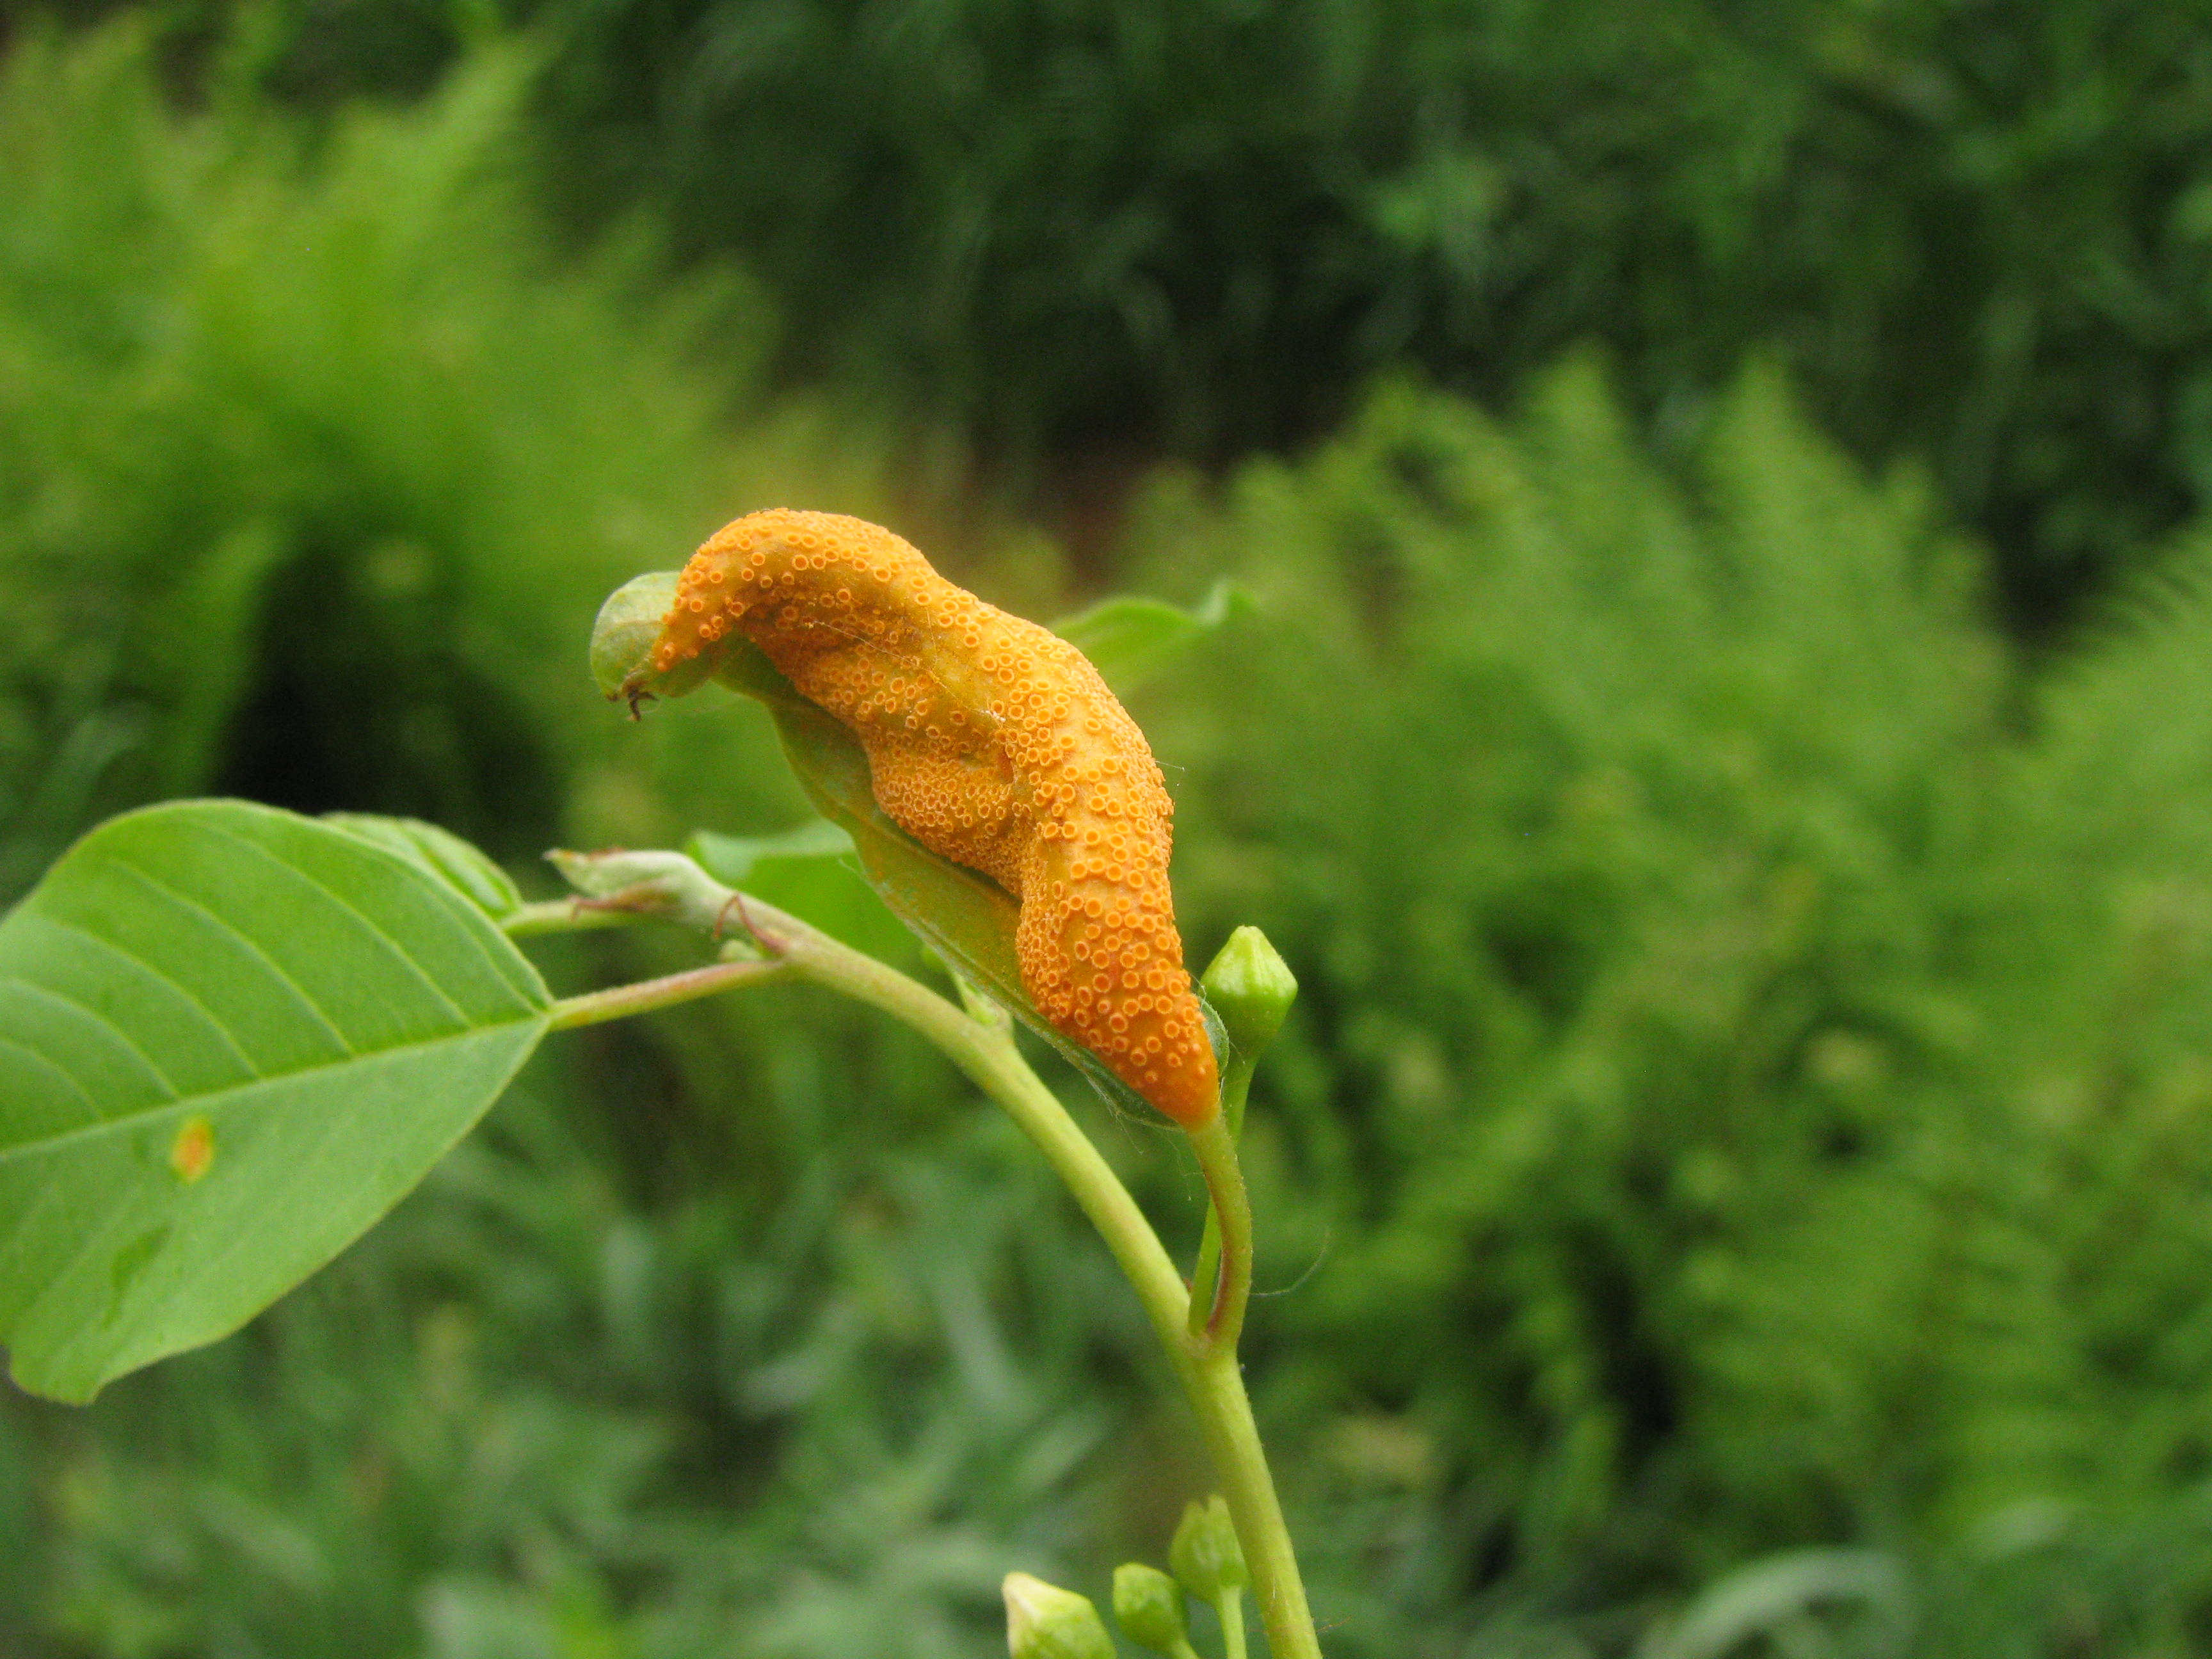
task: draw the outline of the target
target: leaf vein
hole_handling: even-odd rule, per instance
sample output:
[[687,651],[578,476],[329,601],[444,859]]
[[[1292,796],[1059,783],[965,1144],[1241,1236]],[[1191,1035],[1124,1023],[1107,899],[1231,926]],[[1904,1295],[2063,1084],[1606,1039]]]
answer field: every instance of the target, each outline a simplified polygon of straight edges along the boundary
[[[198,1013],[252,1076],[264,1075],[220,1016],[185,985],[147,959],[76,922],[41,911],[37,917],[40,924],[72,933],[170,988]],[[143,1049],[137,1050],[142,1057],[150,1060]],[[171,1094],[180,1093],[172,1085]]]
[[[79,1012],[111,1034],[131,1054],[135,1056],[172,1100],[181,1097],[181,1092],[167,1074],[120,1024],[93,1006],[45,984],[13,975],[0,985],[11,986]],[[52,918],[41,915],[40,921],[52,923]]]
[[335,908],[349,915],[376,937],[390,952],[392,957],[447,1007],[465,1029],[472,1024],[467,1013],[416,963],[410,954],[379,924],[325,882],[257,842],[210,823],[202,826],[207,834],[231,842],[289,873],[324,896]]
[[41,1154],[106,1135],[142,1127],[152,1121],[195,1110],[205,1111],[234,1103],[238,1098],[297,1080],[318,1071],[337,1071],[436,1049],[510,1027],[529,1024],[544,1026],[545,1017],[531,1010],[518,1018],[490,1023],[306,1067],[294,1072],[257,1077],[251,1081],[187,1097],[180,1096],[125,1117],[117,1117],[0,1149],[0,1166],[34,1154]]
[[[534,973],[527,959],[516,951],[495,949],[496,945],[512,946],[512,941],[455,876],[444,872],[441,865],[434,890],[458,912],[464,929],[477,953],[501,984],[531,1006],[544,1006],[542,981],[533,987]],[[343,833],[390,857],[399,857],[402,863],[412,863],[375,838],[339,825]]]
[[[254,939],[232,921],[130,860],[111,854],[111,861],[119,869],[134,877],[180,908],[197,913],[221,933],[236,940],[291,993],[348,1055],[357,1052],[329,1012]],[[264,1074],[260,1067],[247,1061],[257,1076]]]
[[64,1080],[84,1103],[94,1123],[105,1121],[93,1097],[78,1078],[57,1060],[42,1051],[3,1034],[0,1034],[0,1046],[25,1054]]

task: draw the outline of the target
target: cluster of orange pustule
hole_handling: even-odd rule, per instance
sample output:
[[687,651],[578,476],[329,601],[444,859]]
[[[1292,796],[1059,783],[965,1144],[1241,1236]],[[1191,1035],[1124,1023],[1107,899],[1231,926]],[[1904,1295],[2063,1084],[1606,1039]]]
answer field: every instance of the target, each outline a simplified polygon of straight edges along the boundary
[[877,526],[842,515],[778,510],[739,518],[704,544],[686,566],[653,651],[653,666],[665,674],[739,629],[809,698],[854,730],[870,758],[874,792],[885,813],[928,848],[995,879],[1020,902],[1017,946],[1024,989],[1054,1026],[1094,1052],[1146,1099],[1187,1127],[1203,1125],[1218,1110],[1217,1066],[1183,961],[1168,879],[1173,805],[1144,737],[1079,649],[1040,627],[998,610],[940,577],[911,544]]

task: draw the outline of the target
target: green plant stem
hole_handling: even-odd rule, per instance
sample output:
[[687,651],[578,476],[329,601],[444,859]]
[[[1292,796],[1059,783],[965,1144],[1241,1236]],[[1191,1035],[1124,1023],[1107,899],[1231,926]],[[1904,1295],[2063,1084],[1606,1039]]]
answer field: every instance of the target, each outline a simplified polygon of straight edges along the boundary
[[1247,1645],[1242,1608],[1242,1591],[1234,1588],[1224,1590],[1220,1604],[1217,1610],[1223,1629],[1226,1659],[1246,1659]]
[[1092,1143],[1018,1052],[1010,1020],[979,1021],[907,975],[809,928],[811,937],[793,940],[784,957],[797,975],[889,1012],[928,1038],[1015,1121],[1044,1155],[1096,1227],[1135,1290],[1157,1331],[1173,1334],[1181,1346],[1188,1346],[1182,1328],[1188,1298],[1180,1276],[1149,1223]]
[[[1240,1337],[1251,1284],[1253,1254],[1253,1225],[1249,1196],[1238,1162],[1233,1131],[1225,1109],[1202,1128],[1188,1132],[1211,1196],[1208,1219],[1218,1246],[1218,1271],[1211,1278],[1195,1277],[1189,1290],[1185,1334],[1197,1334],[1207,1343],[1233,1351]],[[1204,1274],[1205,1249],[1200,1246],[1200,1275]]]
[[784,970],[782,963],[773,961],[741,961],[718,963],[650,980],[564,999],[554,1004],[549,1030],[571,1030],[675,1005],[719,992],[778,977]]
[[[1225,1115],[1191,1138],[1224,1224],[1224,1260],[1243,1264],[1223,1273],[1216,1328],[1194,1337],[1188,1325],[1193,1297],[1144,1213],[1066,1109],[1020,1055],[1009,1018],[978,1001],[976,1012],[965,1012],[919,982],[771,906],[714,882],[693,860],[676,853],[553,854],[552,859],[571,882],[615,915],[663,917],[720,934],[744,930],[769,960],[729,963],[575,1000],[612,1018],[787,972],[889,1012],[927,1037],[1018,1124],[1047,1158],[1098,1231],[1136,1292],[1194,1411],[1245,1554],[1273,1659],[1320,1659],[1320,1650],[1297,1562],[1243,1381],[1234,1344],[1249,1284],[1250,1213]],[[1230,1659],[1243,1659],[1241,1619],[1235,1634]]]
[[[1193,1296],[1188,1327],[1193,1335],[1198,1335],[1211,1324],[1218,1328],[1224,1304],[1219,1267],[1222,1234],[1219,1206],[1212,1200],[1209,1184],[1209,1205],[1191,1279]],[[1240,1143],[1249,1088],[1255,1067],[1250,1060],[1233,1055],[1224,1066],[1221,1074],[1222,1115],[1232,1147]],[[1210,1299],[1200,1297],[1198,1286],[1216,1284],[1216,1292]],[[1250,1264],[1249,1249],[1244,1264],[1244,1295],[1249,1296]],[[1236,1312],[1235,1331],[1240,1333],[1243,1310],[1241,1300]],[[1232,1333],[1229,1340],[1233,1344],[1237,1336]]]
[[524,904],[499,919],[499,926],[512,938],[523,938],[624,926],[637,919],[634,915],[596,906],[580,899],[574,898]]
[[[1243,1265],[1224,1276],[1222,1328],[1194,1340],[1186,1326],[1192,1297],[1149,1223],[1091,1142],[1018,1053],[1009,1021],[979,1022],[897,971],[819,935],[787,957],[799,975],[881,1007],[923,1033],[1007,1112],[1040,1148],[1097,1227],[1139,1297],[1193,1405],[1243,1547],[1275,1659],[1319,1659],[1320,1650],[1296,1559],[1243,1384],[1235,1346],[1249,1281],[1251,1221],[1249,1202],[1224,1121],[1191,1136],[1224,1218],[1225,1261]],[[1243,1659],[1242,1623],[1231,1638],[1230,1659]]]
[[1319,1659],[1320,1650],[1297,1563],[1243,1384],[1241,1366],[1233,1350],[1218,1346],[1204,1356],[1177,1355],[1177,1368],[1200,1423],[1201,1432],[1234,1520],[1273,1659]]

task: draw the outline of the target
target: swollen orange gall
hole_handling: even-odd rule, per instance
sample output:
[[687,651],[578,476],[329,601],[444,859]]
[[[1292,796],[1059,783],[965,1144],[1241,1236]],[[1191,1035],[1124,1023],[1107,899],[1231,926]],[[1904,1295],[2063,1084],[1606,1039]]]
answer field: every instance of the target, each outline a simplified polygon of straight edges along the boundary
[[653,651],[653,668],[665,674],[707,651],[735,628],[757,644],[801,693],[852,729],[869,755],[874,793],[885,813],[933,852],[989,876],[1020,901],[1016,945],[1024,988],[1052,1025],[1096,1054],[1145,1099],[1188,1127],[1201,1127],[1218,1110],[1216,1062],[1183,961],[1168,879],[1173,805],[1145,738],[1081,652],[1044,629],[1000,611],[939,576],[915,547],[877,525],[841,515],[775,509],[735,520],[702,545],[687,564]]

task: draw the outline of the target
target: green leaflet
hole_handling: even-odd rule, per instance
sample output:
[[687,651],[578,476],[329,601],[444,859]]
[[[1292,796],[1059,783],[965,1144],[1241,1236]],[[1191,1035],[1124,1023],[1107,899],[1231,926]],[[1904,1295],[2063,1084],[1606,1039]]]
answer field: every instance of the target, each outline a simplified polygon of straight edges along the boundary
[[39,1394],[82,1401],[123,1372],[228,1334],[322,1266],[387,1211],[490,1106],[545,1030],[550,999],[537,972],[447,874],[355,831],[240,801],[193,801],[161,805],[109,821],[80,841],[0,924],[0,1327],[18,1383]]
[[342,812],[324,814],[323,821],[366,838],[409,860],[454,889],[496,921],[521,908],[523,900],[511,877],[479,848],[437,825],[416,818]]
[[1232,619],[1249,613],[1254,605],[1249,592],[1224,580],[1217,581],[1199,605],[1189,611],[1155,599],[1125,595],[1109,598],[1090,609],[1053,623],[1053,631],[1080,648],[1116,696],[1125,697],[1174,659]]

